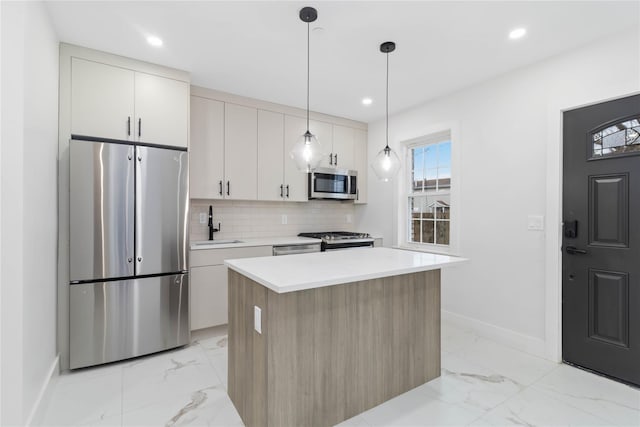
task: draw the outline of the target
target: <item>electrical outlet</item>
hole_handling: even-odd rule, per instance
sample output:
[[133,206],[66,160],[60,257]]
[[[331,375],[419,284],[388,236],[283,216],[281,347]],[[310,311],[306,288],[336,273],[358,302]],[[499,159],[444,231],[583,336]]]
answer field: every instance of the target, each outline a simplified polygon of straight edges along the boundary
[[262,333],[261,311],[261,308],[257,306],[254,306],[254,330],[260,334]]
[[281,219],[281,221],[282,225],[286,225],[288,223],[288,219],[286,214],[282,214]]
[[199,223],[202,224],[206,224],[207,222],[207,214],[205,213],[200,213],[199,216]]
[[348,223],[352,223],[352,216],[351,214],[347,214],[346,217],[346,222]]

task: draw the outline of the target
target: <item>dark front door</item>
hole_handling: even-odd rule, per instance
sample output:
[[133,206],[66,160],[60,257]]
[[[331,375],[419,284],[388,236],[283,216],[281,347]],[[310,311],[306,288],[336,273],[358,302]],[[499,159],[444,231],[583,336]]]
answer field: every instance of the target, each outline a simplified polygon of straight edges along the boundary
[[575,110],[564,112],[563,155],[563,236],[562,335],[563,360],[593,370],[629,383],[640,384],[640,94]]

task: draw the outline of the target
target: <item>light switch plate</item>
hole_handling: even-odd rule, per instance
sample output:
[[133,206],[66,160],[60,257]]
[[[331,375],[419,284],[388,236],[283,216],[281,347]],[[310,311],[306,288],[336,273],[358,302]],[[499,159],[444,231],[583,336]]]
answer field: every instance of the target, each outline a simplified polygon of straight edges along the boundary
[[528,219],[527,226],[528,230],[536,231],[540,231],[544,230],[544,216],[542,215],[528,215]]
[[200,213],[199,216],[199,223],[202,224],[206,224],[207,222],[207,214],[205,213]]
[[254,329],[260,334],[262,333],[261,322],[261,310],[258,306],[254,306]]
[[286,225],[288,223],[288,219],[286,214],[282,214],[281,219],[282,225]]

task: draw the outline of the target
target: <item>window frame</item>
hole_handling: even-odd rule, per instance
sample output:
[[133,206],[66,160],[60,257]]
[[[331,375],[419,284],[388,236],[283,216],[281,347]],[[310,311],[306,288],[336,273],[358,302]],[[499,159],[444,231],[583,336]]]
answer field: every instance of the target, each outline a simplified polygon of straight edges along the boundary
[[[399,175],[398,194],[397,202],[399,206],[398,212],[399,216],[397,225],[398,247],[420,251],[453,255],[457,255],[459,248],[458,218],[460,206],[458,195],[460,176],[458,172],[458,145],[456,141],[457,132],[455,126],[445,126],[427,133],[423,136],[404,141],[400,144],[403,148],[403,169]],[[410,197],[430,195],[449,194],[450,215],[449,220],[449,244],[413,242],[410,240],[411,226]],[[449,140],[451,147],[450,170],[451,177],[450,186],[447,192],[413,192],[411,150],[415,148],[442,143]],[[438,219],[434,218],[434,233],[436,233],[436,223]]]

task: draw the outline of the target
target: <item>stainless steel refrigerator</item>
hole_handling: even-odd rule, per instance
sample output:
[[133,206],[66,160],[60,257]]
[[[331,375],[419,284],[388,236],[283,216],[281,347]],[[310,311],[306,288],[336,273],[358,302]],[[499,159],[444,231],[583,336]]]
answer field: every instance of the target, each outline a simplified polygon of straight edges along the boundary
[[84,137],[70,140],[70,365],[72,369],[125,359],[184,345],[190,342],[189,308],[189,286],[187,260],[188,208],[188,158],[186,149],[114,142]]

